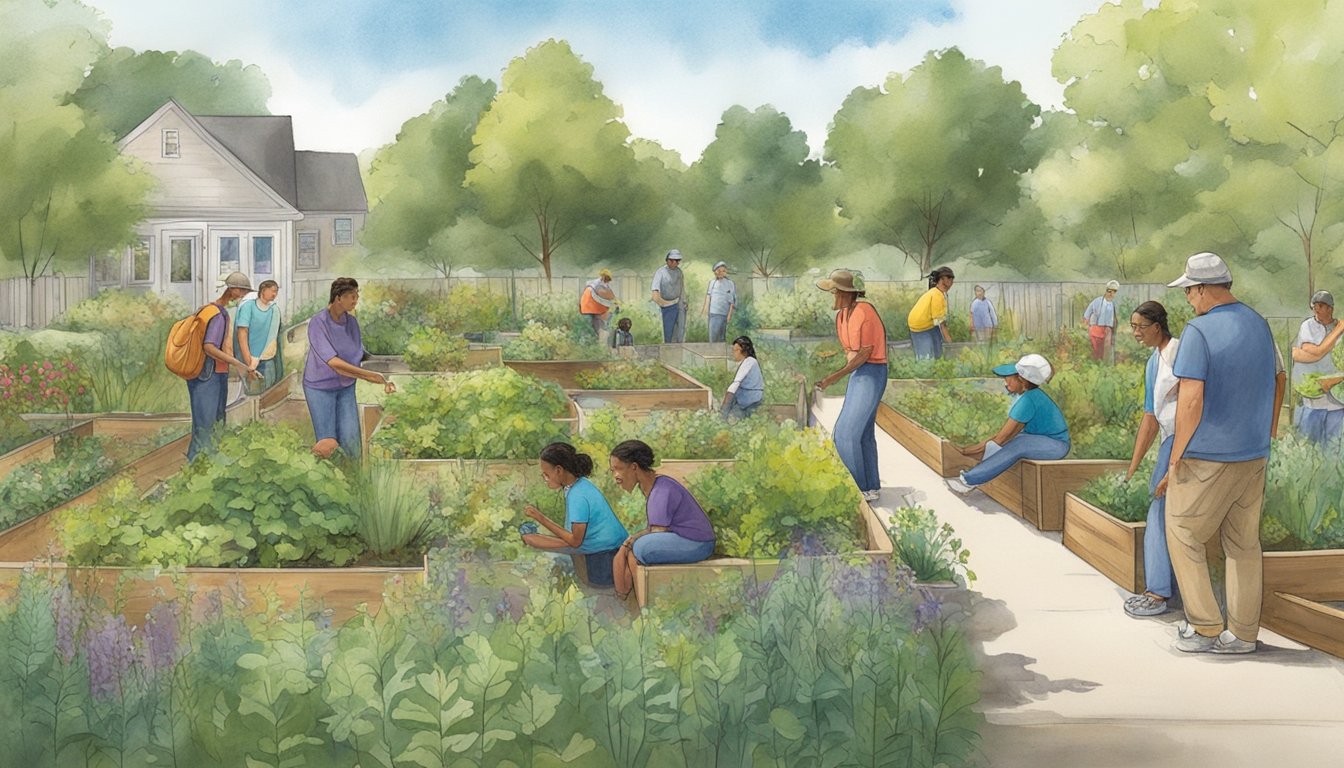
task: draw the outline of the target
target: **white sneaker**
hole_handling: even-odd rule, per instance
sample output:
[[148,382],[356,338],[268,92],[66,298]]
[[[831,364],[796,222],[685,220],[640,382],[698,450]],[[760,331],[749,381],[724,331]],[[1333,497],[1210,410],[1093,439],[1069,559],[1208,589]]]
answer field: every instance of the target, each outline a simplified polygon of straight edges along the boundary
[[1178,628],[1177,638],[1173,645],[1176,650],[1188,653],[1204,653],[1212,651],[1220,638],[1210,637],[1199,634],[1186,622],[1182,621]]
[[966,495],[975,490],[976,486],[965,483],[964,475],[959,475],[959,477],[953,478],[945,478],[945,483],[949,490],[960,495]]
[[880,496],[880,492],[875,490],[871,490],[869,491],[863,491],[862,496],[864,500],[871,503],[879,500]]
[[1249,642],[1236,637],[1230,630],[1224,630],[1219,634],[1210,651],[1216,654],[1245,654],[1257,652],[1257,642]]

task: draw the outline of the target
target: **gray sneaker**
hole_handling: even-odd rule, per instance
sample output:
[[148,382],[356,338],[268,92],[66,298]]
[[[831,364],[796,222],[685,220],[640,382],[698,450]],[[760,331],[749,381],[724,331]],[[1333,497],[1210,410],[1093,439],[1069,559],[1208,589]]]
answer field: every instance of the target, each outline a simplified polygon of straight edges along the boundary
[[1257,652],[1257,643],[1253,641],[1246,641],[1236,637],[1230,630],[1224,630],[1216,639],[1211,651],[1218,654],[1245,654]]
[[1168,600],[1145,594],[1126,601],[1124,609],[1127,614],[1136,618],[1156,616],[1168,612]]
[[964,474],[960,474],[957,478],[945,478],[945,483],[949,490],[959,495],[966,495],[974,491],[976,486],[965,483]]
[[1177,650],[1188,653],[1204,653],[1212,651],[1219,638],[1202,636],[1196,632],[1188,623],[1183,621],[1178,628],[1178,636],[1173,646]]

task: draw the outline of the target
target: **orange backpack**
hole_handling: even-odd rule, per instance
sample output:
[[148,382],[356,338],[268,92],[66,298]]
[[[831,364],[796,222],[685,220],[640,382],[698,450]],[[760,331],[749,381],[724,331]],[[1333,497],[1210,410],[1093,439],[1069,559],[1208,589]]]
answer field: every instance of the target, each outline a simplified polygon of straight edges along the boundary
[[220,311],[218,305],[210,303],[193,314],[174,323],[168,335],[164,356],[166,368],[183,379],[192,379],[199,376],[206,362],[204,347],[205,332],[208,324]]

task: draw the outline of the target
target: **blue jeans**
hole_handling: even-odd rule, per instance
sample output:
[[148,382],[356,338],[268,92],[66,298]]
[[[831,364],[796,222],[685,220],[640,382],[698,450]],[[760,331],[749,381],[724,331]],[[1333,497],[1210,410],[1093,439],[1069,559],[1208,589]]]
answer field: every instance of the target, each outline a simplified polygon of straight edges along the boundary
[[1339,440],[1344,426],[1344,410],[1331,410],[1311,408],[1302,405],[1298,411],[1298,427],[1302,434],[1312,442],[1323,447],[1327,442]]
[[[1144,539],[1144,557],[1145,587],[1148,592],[1169,599],[1173,596],[1174,573],[1165,533],[1165,496],[1152,499],[1148,511]],[[1160,444],[1155,468],[1150,480],[1150,494],[1167,473],[1174,437],[1169,437]]]
[[708,317],[708,342],[726,342],[727,318],[727,314],[715,314],[711,313]]
[[963,472],[964,483],[974,486],[988,482],[1009,469],[1021,459],[1043,460],[1055,460],[1064,458],[1070,450],[1070,442],[1044,436],[1020,433],[1003,446],[998,446],[992,441],[988,443],[983,460],[973,468]]
[[351,384],[334,390],[322,390],[305,385],[303,388],[314,430],[316,440],[335,438],[348,458],[358,458],[361,454],[361,435],[355,386]]
[[740,402],[738,394],[736,392],[726,405],[721,410],[722,417],[726,420],[732,420],[746,418],[750,416],[758,409],[763,400],[758,400],[752,403],[744,405]]
[[660,307],[663,327],[664,343],[680,343],[684,341],[684,325],[682,321],[682,306],[679,299],[671,306]]
[[834,427],[834,442],[839,457],[854,479],[860,491],[875,491],[881,488],[875,433],[875,416],[887,383],[887,363],[869,363],[862,365],[851,374],[847,387],[843,405]]
[[[227,401],[228,374],[216,372],[203,381],[198,378],[187,379],[192,425],[191,438],[186,460],[191,461],[198,453],[213,449],[215,428],[224,421]],[[204,363],[213,367],[214,361],[208,357]]]
[[911,331],[912,345],[917,359],[941,359],[943,355],[943,337],[939,325],[931,329],[919,332]]
[[633,551],[637,561],[645,565],[694,563],[708,559],[713,553],[715,540],[701,542],[688,539],[670,531],[663,531],[643,535],[634,541]]

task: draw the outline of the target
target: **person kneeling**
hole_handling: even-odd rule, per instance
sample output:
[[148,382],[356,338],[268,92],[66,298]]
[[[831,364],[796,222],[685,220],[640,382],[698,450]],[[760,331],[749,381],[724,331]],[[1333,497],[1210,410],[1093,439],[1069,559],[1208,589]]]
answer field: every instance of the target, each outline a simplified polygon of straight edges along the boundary
[[592,458],[579,452],[570,444],[557,442],[547,445],[540,454],[540,471],[549,488],[563,491],[565,498],[566,520],[563,528],[551,520],[535,506],[529,504],[525,510],[527,516],[546,528],[549,535],[523,529],[523,541],[530,546],[558,554],[585,555],[588,582],[593,586],[608,587],[613,585],[612,571],[614,557],[628,534],[602,493],[588,478],[593,468]]
[[1005,379],[1005,388],[1014,399],[1003,427],[989,440],[959,449],[962,454],[980,462],[974,468],[961,472],[959,478],[947,478],[946,483],[950,490],[960,494],[970,493],[975,487],[992,480],[1022,459],[1045,460],[1062,459],[1070,451],[1070,436],[1063,414],[1051,398],[1039,388],[1051,378],[1053,371],[1047,360],[1038,354],[1027,354],[1016,363],[1002,364],[992,371]]

